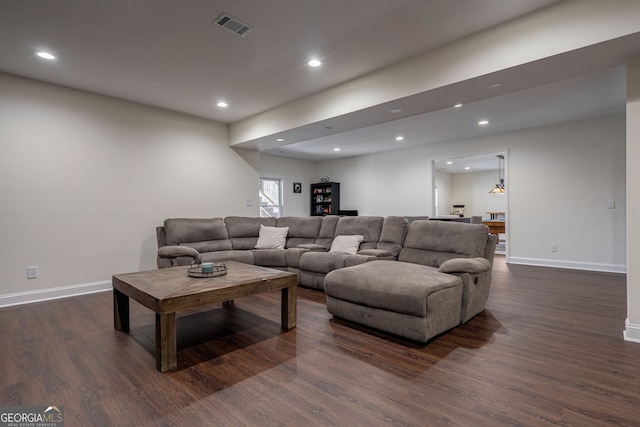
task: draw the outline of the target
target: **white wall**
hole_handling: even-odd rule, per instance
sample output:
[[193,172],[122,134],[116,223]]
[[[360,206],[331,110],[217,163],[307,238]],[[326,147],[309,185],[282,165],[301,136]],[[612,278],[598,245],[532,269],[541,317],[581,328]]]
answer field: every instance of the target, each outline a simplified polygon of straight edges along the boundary
[[640,223],[638,219],[640,215],[640,168],[636,165],[640,157],[640,56],[630,60],[627,65],[627,120],[626,137],[627,141],[626,152],[627,171],[628,229],[627,233],[630,237],[628,243],[627,305],[627,316],[624,335],[626,340],[640,343],[640,265],[635,263],[640,259]]
[[[435,185],[438,189],[438,211],[432,214],[438,216],[451,214],[452,206],[452,194],[453,190],[452,185],[452,174],[436,171],[434,174]],[[435,204],[435,197],[434,202]]]
[[[523,133],[523,142],[518,148],[509,152],[508,163],[510,196],[509,201],[509,218],[514,225],[510,231],[512,255],[517,257],[572,261],[578,263],[600,264],[604,267],[617,267],[621,271],[626,264],[625,130],[626,125],[624,115],[556,126],[544,129],[539,133],[533,131]],[[558,244],[558,254],[549,253],[549,246],[552,242]],[[606,209],[607,200],[615,201],[617,209]],[[518,218],[527,218],[526,226],[517,222]]]
[[[0,295],[91,283],[110,280],[112,274],[155,268],[156,246],[155,227],[168,217],[208,217],[234,215],[258,215],[257,205],[245,207],[245,197],[257,200],[258,172],[228,145],[228,129],[224,124],[7,75],[0,75]],[[26,280],[26,266],[39,266],[40,278]]]
[[341,182],[341,209],[357,209],[360,215],[406,215],[413,216],[426,215],[431,216],[432,196],[430,160],[425,160],[422,149],[416,150],[400,150],[371,155],[348,158],[332,161],[319,162],[318,169],[321,173],[329,175],[332,181]]
[[[342,209],[358,209],[362,215],[432,215],[432,159],[506,151],[511,261],[621,271],[626,266],[625,205],[625,116],[612,116],[465,141],[413,148],[322,163],[313,165],[309,162],[255,155],[228,148],[227,125],[7,75],[0,75],[0,275],[0,295],[108,281],[115,273],[155,268],[155,227],[168,217],[204,217],[258,214],[257,205],[245,207],[245,198],[257,199],[258,169],[261,174],[279,173],[285,180],[287,215],[308,215],[308,184],[327,174],[342,184]],[[27,281],[26,266],[38,265],[41,277]],[[287,188],[294,182],[303,182],[303,194],[294,196]],[[547,250],[550,243],[557,243],[559,250],[554,255]],[[616,200],[615,210],[606,209],[606,200]]]
[[[329,162],[320,162],[319,169],[331,175],[332,179],[342,182],[343,200],[364,215],[431,215],[432,159],[502,152],[506,153],[505,183],[507,188],[508,220],[510,255],[509,261],[545,265],[616,271],[624,271],[626,267],[625,166],[625,115],[616,115],[474,139],[412,148]],[[607,199],[616,201],[616,209],[606,209]],[[551,253],[548,246],[552,243],[558,244],[558,252]]]
[[[283,216],[310,216],[310,183],[319,182],[320,178],[316,171],[316,162],[292,159],[284,157],[260,154],[259,167],[259,172],[261,177],[282,179],[284,188],[284,209]],[[293,193],[293,182],[300,182],[302,185],[302,193]]]

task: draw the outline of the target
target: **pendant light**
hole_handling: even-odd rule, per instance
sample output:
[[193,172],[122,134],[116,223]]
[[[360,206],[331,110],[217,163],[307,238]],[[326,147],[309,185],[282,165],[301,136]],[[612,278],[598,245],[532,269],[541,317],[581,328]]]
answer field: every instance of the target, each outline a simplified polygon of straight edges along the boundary
[[499,177],[498,184],[488,192],[491,194],[505,194],[504,181],[502,177],[502,163],[504,159],[504,155],[497,155],[497,156],[499,160],[499,167],[498,171],[499,173]]

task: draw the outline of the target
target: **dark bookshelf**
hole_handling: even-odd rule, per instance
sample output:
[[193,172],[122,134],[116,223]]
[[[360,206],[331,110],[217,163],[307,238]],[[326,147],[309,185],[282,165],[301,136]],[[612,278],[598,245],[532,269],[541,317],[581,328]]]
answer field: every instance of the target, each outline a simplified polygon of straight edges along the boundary
[[311,205],[310,216],[321,216],[334,214],[337,215],[340,209],[340,183],[334,182],[327,182],[323,183],[319,183],[311,184]]

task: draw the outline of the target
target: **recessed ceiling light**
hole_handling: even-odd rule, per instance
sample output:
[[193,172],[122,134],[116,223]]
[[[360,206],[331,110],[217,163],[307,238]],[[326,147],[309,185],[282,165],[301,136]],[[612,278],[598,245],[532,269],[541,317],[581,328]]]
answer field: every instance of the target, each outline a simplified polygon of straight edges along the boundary
[[340,151],[340,148],[337,147],[333,149],[333,151],[337,151],[335,152]]
[[395,140],[397,141],[401,141],[405,139],[404,138],[403,136],[396,136]]
[[55,56],[52,54],[48,52],[44,51],[38,51],[34,53],[41,58],[51,60],[55,59]]
[[227,102],[223,101],[218,101],[216,105],[219,107],[224,108],[228,107],[228,106]]
[[285,140],[282,138],[277,138],[276,141],[278,142],[282,142]]
[[447,161],[446,164],[449,165],[453,164],[453,162],[451,161]]
[[314,67],[318,67],[323,64],[321,62],[317,59],[311,59],[308,63],[309,66]]
[[489,124],[489,121],[487,120],[482,120],[478,122],[478,125],[485,125]]
[[402,109],[398,108],[393,108],[395,109],[390,110],[391,113],[396,114],[402,112]]
[[498,82],[491,84],[487,87],[490,89],[494,89],[501,88],[503,86],[502,83]]
[[455,103],[454,108],[458,108],[462,107],[462,104],[460,103],[457,104],[456,105]]
[[463,169],[468,170],[472,169],[468,166],[467,166]]

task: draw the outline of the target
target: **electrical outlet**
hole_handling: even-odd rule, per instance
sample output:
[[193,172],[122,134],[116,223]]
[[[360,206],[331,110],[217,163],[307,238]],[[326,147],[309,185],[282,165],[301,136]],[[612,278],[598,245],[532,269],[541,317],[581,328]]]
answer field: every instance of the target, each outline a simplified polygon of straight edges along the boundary
[[558,245],[556,244],[551,244],[550,247],[550,251],[553,252],[557,252],[558,248]]
[[615,209],[615,201],[613,200],[607,200],[607,204],[606,205],[608,209]]
[[30,279],[36,279],[38,276],[38,267],[36,266],[30,266],[32,267],[27,267],[27,278]]

